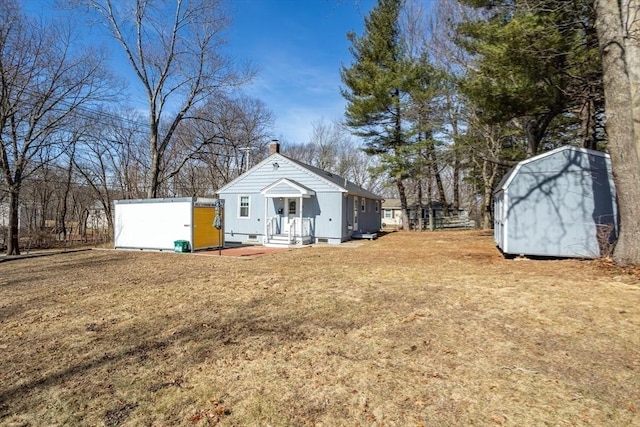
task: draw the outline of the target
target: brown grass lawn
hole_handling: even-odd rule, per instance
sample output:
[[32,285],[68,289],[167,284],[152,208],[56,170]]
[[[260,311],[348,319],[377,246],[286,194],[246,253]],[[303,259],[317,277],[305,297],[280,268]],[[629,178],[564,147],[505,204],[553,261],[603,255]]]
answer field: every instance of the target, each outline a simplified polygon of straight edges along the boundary
[[0,425],[58,425],[389,426],[507,425],[512,426],[640,426],[640,282],[638,274],[596,261],[560,260],[505,260],[494,248],[490,234],[475,231],[424,233],[393,233],[356,245],[305,248],[249,259],[184,254],[96,250],[0,263]]

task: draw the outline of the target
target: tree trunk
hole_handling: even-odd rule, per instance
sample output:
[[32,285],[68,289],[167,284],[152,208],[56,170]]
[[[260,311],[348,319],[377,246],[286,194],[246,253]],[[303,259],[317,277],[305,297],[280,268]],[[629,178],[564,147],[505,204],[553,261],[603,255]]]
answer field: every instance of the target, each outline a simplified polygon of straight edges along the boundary
[[409,209],[406,196],[406,192],[404,184],[401,177],[399,175],[396,179],[396,182],[400,199],[402,216],[402,220],[401,229],[410,229],[409,222]]
[[482,229],[487,230],[492,229],[493,218],[492,213],[493,189],[498,169],[498,165],[487,160],[483,160],[482,165],[483,194],[481,207],[482,223]]
[[460,204],[460,158],[458,150],[454,148],[453,180],[452,184],[453,188],[452,212],[454,216],[458,216],[459,212]]
[[15,186],[10,187],[9,196],[9,222],[7,244],[7,255],[20,255],[19,242],[19,197],[20,187],[13,185]]
[[152,156],[150,171],[150,178],[149,186],[147,190],[147,198],[156,198],[158,193],[159,180],[160,172],[159,161],[160,161],[158,153],[154,152]]
[[438,166],[437,158],[435,148],[433,144],[428,144],[428,155],[430,171],[435,181],[436,187],[438,194],[438,199],[444,216],[448,216],[448,208],[443,183]]
[[63,237],[65,241],[68,239],[66,223],[68,208],[68,201],[71,190],[72,178],[75,153],[75,141],[71,147],[71,149],[65,184],[65,187],[63,191],[62,204],[59,221],[60,221],[60,228],[63,234]]
[[579,113],[580,119],[580,128],[578,137],[582,142],[582,147],[590,149],[597,150],[597,141],[595,129],[596,125],[595,120],[596,114],[595,112],[596,108],[594,100],[592,98],[588,98],[583,102]]
[[446,195],[444,189],[443,183],[435,161],[435,156],[434,154],[432,164],[431,164],[434,177],[435,177],[436,187],[438,192],[439,200],[443,212],[443,216],[448,216],[448,207],[446,199]]
[[640,59],[630,57],[633,52],[637,53],[637,41],[631,41],[640,28],[636,15],[640,1],[636,0],[624,0],[619,4],[617,0],[596,0],[596,24],[602,59],[605,102],[606,126],[616,188],[619,214],[619,229],[618,238],[613,257],[616,262],[623,264],[640,264],[640,223],[637,216],[640,209],[640,136],[636,131],[640,124],[634,124],[634,118],[640,119],[640,105],[634,105],[634,87],[637,93],[639,83],[638,70],[632,70],[632,66],[637,66]]
[[423,205],[422,194],[422,184],[421,180],[418,180],[417,197],[417,199],[416,203],[418,211],[417,216],[417,227],[419,231],[423,231],[424,229]]
[[540,144],[545,134],[550,123],[557,114],[549,113],[535,117],[526,117],[521,120],[523,131],[527,142],[526,157],[529,158],[535,156],[538,152]]

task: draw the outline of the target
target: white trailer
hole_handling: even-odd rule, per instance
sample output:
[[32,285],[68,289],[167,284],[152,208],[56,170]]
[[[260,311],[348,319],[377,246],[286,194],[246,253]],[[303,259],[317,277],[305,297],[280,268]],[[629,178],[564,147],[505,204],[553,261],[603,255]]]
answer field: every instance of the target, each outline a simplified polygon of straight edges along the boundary
[[222,202],[215,199],[191,197],[169,198],[118,200],[114,202],[114,248],[119,249],[127,249],[168,250],[177,250],[177,242],[188,242],[188,251],[208,248],[222,247],[224,243],[223,210],[219,209],[221,229],[215,228],[216,205]]

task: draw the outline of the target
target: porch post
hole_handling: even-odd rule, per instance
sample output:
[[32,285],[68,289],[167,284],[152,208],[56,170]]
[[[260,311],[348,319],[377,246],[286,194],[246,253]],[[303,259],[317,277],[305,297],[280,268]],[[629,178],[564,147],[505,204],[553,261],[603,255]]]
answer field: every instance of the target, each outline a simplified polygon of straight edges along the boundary
[[304,233],[303,235],[304,230],[303,217],[303,202],[304,198],[301,194],[300,199],[300,233],[301,242],[303,241]]
[[268,217],[267,219],[268,204],[267,199],[268,201],[268,197],[265,193],[264,198],[264,219],[263,217],[264,225],[264,231],[263,244],[269,243],[268,228]]

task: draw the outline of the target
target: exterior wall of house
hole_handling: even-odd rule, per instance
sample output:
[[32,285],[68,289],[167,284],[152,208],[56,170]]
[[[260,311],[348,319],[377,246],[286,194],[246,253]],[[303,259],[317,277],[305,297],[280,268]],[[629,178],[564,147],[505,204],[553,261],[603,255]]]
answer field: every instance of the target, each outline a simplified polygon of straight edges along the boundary
[[[315,195],[304,199],[302,203],[302,217],[311,219],[311,228],[312,242],[340,243],[351,238],[354,207],[352,194],[345,197],[343,190],[330,182],[333,175],[328,175],[329,182],[319,178],[316,174],[303,169],[282,155],[273,155],[221,190],[218,196],[225,201],[225,241],[241,243],[261,243],[265,232],[265,218],[276,217],[277,232],[283,232],[284,223],[283,219],[286,215],[285,196],[290,192],[292,197],[296,197],[296,191],[288,184],[279,184],[269,190],[269,194],[282,194],[283,197],[267,198],[267,204],[265,209],[265,198],[260,191],[282,178],[286,178],[314,191]],[[360,200],[358,196],[359,229],[366,231],[379,231],[381,223],[380,200],[376,211],[376,200],[366,199],[365,210],[361,211]],[[249,215],[246,219],[239,216],[240,209],[239,204],[242,196],[249,196]]]
[[[343,211],[344,197],[343,193],[337,192],[331,193],[316,193],[315,201],[318,204],[315,206],[317,215],[315,217],[315,235],[316,241],[324,241],[325,238],[328,243],[336,244],[344,241],[344,235],[342,231],[343,219],[342,213]],[[307,216],[306,211],[303,215]],[[307,207],[305,204],[305,211]]]
[[260,164],[256,165],[250,172],[241,176],[234,181],[231,186],[226,188],[224,193],[233,192],[238,194],[245,193],[257,192],[271,184],[278,179],[284,177],[291,179],[304,186],[312,189],[317,192],[332,192],[337,190],[331,184],[318,179],[314,174],[305,172],[296,167],[287,159],[283,156],[277,155],[268,158]]
[[[265,226],[264,222],[265,210],[265,204],[263,194],[246,191],[238,192],[234,191],[230,191],[220,194],[220,198],[225,200],[225,241],[229,242],[256,243],[261,242],[261,238],[264,234]],[[249,212],[247,217],[240,217],[240,197],[249,196]],[[266,216],[275,216],[275,209],[272,205]]]
[[495,207],[497,216],[495,238],[504,253],[541,256],[593,258],[600,256],[599,229],[608,223],[617,230],[617,207],[609,157],[598,152],[570,147],[564,147],[549,154],[544,154],[520,164],[508,181],[502,191],[497,193]]
[[[312,173],[308,173],[293,165],[289,160],[282,156],[277,155],[270,157],[220,192],[220,197],[225,200],[226,215],[225,220],[226,231],[225,240],[229,242],[254,243],[261,243],[265,230],[265,198],[260,191],[281,178],[285,177],[315,191],[315,195],[302,201],[302,217],[311,218],[312,236],[316,238],[325,239],[331,243],[339,243],[341,239],[340,226],[342,193],[329,183],[320,179]],[[281,233],[283,225],[282,218],[286,216],[287,208],[284,204],[284,198],[267,198],[266,217],[279,217],[278,226]],[[239,202],[241,196],[250,196],[249,218],[240,218],[239,213]],[[286,194],[288,191],[295,198],[295,190],[285,184],[272,189],[274,193]]]
[[382,222],[383,226],[390,227],[396,227],[400,226],[402,222],[402,218],[400,209],[390,208],[383,208]]
[[366,232],[375,232],[381,229],[381,214],[380,201],[366,198],[360,198],[359,215],[359,231]]

